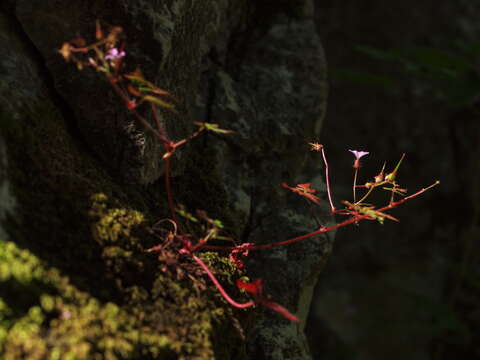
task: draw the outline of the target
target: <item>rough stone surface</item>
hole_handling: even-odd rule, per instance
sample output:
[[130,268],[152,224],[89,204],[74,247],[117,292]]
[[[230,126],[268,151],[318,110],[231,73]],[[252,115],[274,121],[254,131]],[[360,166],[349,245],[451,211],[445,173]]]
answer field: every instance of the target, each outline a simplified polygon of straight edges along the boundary
[[[127,38],[128,64],[140,65],[146,77],[176,95],[178,115],[161,113],[170,135],[177,140],[192,132],[192,120],[207,121],[235,131],[232,135],[206,134],[186,146],[174,159],[174,197],[192,210],[205,209],[212,217],[221,219],[238,240],[262,244],[283,240],[318,228],[303,200],[280,186],[283,181],[293,185],[308,181],[324,195],[319,154],[308,151],[308,142],[317,141],[326,109],[327,86],[325,56],[313,22],[313,6],[311,1],[151,1],[133,0],[72,2],[12,0],[0,5],[0,76],[1,129],[8,155],[8,177],[0,175],[1,190],[7,185],[18,203],[13,216],[2,216],[2,227],[9,235],[10,241],[0,241],[0,290],[9,296],[0,298],[0,343],[9,360],[24,356],[33,358],[56,357],[128,359],[139,358],[222,359],[307,359],[311,357],[303,331],[315,282],[330,252],[333,236],[323,237],[279,249],[250,254],[249,278],[263,277],[267,293],[302,319],[300,326],[289,322],[267,308],[253,312],[238,312],[225,305],[211,285],[191,263],[178,263],[159,263],[145,251],[159,240],[151,236],[150,227],[168,213],[160,180],[162,148],[129,117],[105,82],[89,69],[79,72],[70,64],[65,64],[55,49],[78,33],[87,38],[93,33],[95,19],[123,27]],[[232,284],[239,275],[222,257],[203,255],[236,298],[242,296]],[[331,221],[323,205],[316,214],[323,226]]]
[[[311,12],[293,20],[283,15],[276,16],[265,33],[253,34],[256,43],[250,46],[236,73],[214,68],[205,74],[205,96],[198,98],[199,114],[207,114],[212,121],[235,131],[235,135],[213,143],[219,154],[219,171],[229,204],[235,212],[236,229],[241,229],[245,239],[257,243],[267,243],[295,236],[315,227],[307,212],[296,212],[297,204],[279,185],[284,180],[295,184],[301,182],[300,171],[317,173],[312,185],[320,190],[324,186],[320,176],[319,158],[306,157],[306,140],[313,141],[317,139],[325,111],[326,87],[326,71],[323,50],[314,29]],[[276,299],[305,318],[308,312],[311,295],[318,275],[329,253],[332,239],[322,238],[284,249],[270,250],[256,255],[251,265],[256,277],[265,278],[267,288]],[[278,318],[277,314],[267,314],[255,329],[250,348],[252,359],[303,359],[309,357],[303,332],[304,323],[298,326]],[[210,107],[205,106],[209,99]],[[323,207],[324,214],[329,210]]]
[[[16,201],[14,196],[12,193],[11,185],[8,179],[7,169],[8,167],[8,161],[7,157],[6,148],[3,138],[0,138],[0,219],[3,220],[10,214],[14,213],[15,209]],[[7,235],[2,227],[0,227],[0,239],[6,239]]]

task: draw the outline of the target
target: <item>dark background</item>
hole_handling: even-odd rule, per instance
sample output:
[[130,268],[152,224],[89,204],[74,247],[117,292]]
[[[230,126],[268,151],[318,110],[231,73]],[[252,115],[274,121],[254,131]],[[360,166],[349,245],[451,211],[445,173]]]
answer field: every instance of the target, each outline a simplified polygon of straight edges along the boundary
[[480,90],[478,71],[478,43],[480,5],[467,1],[435,2],[317,1],[316,13],[318,30],[324,45],[329,68],[330,88],[327,116],[319,141],[327,147],[335,200],[351,199],[352,168],[353,156],[346,149],[366,150],[371,153],[362,159],[359,183],[368,181],[378,173],[384,161],[391,170],[403,152],[407,154],[397,179],[411,193],[440,179],[441,185],[391,213],[401,219],[400,224],[389,222],[382,226],[372,222],[341,229],[337,232],[333,254],[317,286],[307,330],[314,357],[320,359],[444,359],[480,357],[479,336],[480,313],[479,228],[479,107],[476,101]]

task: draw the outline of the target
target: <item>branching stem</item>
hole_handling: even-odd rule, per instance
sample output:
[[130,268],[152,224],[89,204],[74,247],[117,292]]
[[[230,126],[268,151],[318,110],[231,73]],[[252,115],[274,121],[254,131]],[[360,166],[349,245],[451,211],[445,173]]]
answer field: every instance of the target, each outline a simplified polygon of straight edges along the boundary
[[[337,224],[327,227],[322,226],[316,231],[293,238],[275,243],[260,245],[253,245],[245,249],[249,250],[257,250],[270,249],[275,247],[287,245],[293,243],[325,233],[366,219],[371,219],[370,215],[357,215]],[[441,182],[437,180],[436,182],[429,186],[420,190],[413,194],[395,202],[389,204],[389,205],[379,209],[376,211],[383,212],[392,209],[403,203],[416,197],[437,185]],[[230,251],[234,249],[234,247],[208,246],[204,246],[203,249],[214,250],[219,250]]]

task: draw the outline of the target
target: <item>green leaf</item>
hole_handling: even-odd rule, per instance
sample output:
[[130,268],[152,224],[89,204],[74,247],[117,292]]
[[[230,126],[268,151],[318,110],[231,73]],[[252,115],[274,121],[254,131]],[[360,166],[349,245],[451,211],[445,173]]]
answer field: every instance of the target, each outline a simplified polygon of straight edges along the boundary
[[166,102],[156,97],[148,95],[147,95],[142,98],[146,101],[147,101],[151,102],[166,108],[173,108],[174,106],[175,105]]
[[208,131],[211,131],[217,133],[221,133],[225,134],[232,133],[234,132],[231,130],[229,130],[221,129],[218,124],[209,123],[203,122],[195,122],[193,123],[199,126],[199,127],[204,129]]
[[159,95],[163,95],[170,96],[171,98],[171,94],[168,92],[164,90],[157,88],[158,87],[153,88],[144,86],[141,86],[137,89],[140,91],[145,93],[149,92],[154,93]]
[[218,228],[221,229],[223,229],[224,225],[223,224],[220,220],[215,219],[211,219],[213,225]]
[[186,210],[184,205],[180,204],[179,204],[176,210],[177,213],[184,218],[192,222],[197,223],[199,222],[199,220]]

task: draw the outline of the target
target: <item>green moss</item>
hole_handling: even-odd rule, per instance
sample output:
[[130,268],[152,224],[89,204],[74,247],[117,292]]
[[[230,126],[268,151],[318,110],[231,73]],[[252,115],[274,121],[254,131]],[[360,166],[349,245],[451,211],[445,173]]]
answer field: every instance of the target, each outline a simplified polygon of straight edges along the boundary
[[[227,305],[197,266],[189,259],[178,258],[178,252],[171,254],[178,271],[164,270],[154,255],[144,251],[160,241],[149,232],[149,227],[166,208],[158,189],[128,186],[117,181],[104,171],[95,159],[91,158],[81,142],[74,140],[55,108],[46,103],[14,119],[10,117],[4,130],[9,154],[9,176],[18,204],[15,218],[9,218],[6,226],[10,241],[0,240],[0,345],[6,359],[170,359],[235,359],[244,357],[242,338],[236,318],[249,312],[236,311]],[[227,286],[235,280],[235,269],[229,262],[215,253],[201,255]]]
[[235,265],[229,258],[225,256],[221,256],[217,253],[213,252],[205,252],[200,255],[203,261],[210,267],[214,268],[216,272],[216,275],[220,277],[226,283],[232,285],[236,279],[238,279],[241,275],[238,269]]
[[[110,302],[102,302],[72,285],[68,277],[62,276],[59,270],[48,266],[28,251],[20,249],[12,242],[0,241],[0,260],[3,265],[0,275],[1,294],[9,294],[0,300],[0,324],[2,325],[0,335],[0,346],[3,350],[6,360],[27,357],[31,359],[55,358],[60,359],[93,359],[98,357],[108,359],[139,358],[153,358],[161,354],[172,357],[173,353],[168,337],[155,331],[151,327],[143,325],[134,311],[128,311]],[[15,289],[22,291],[24,289],[11,287],[15,283],[43,290],[41,294],[37,294],[36,300],[26,308],[21,309],[15,301],[24,294],[15,294]]]
[[115,243],[122,239],[131,239],[130,235],[133,227],[137,226],[144,221],[144,216],[139,212],[134,210],[120,209],[108,209],[107,204],[108,198],[105,194],[101,193],[92,196],[93,205],[89,215],[93,216],[97,216],[101,219],[95,224],[95,231],[96,239],[102,244]]

